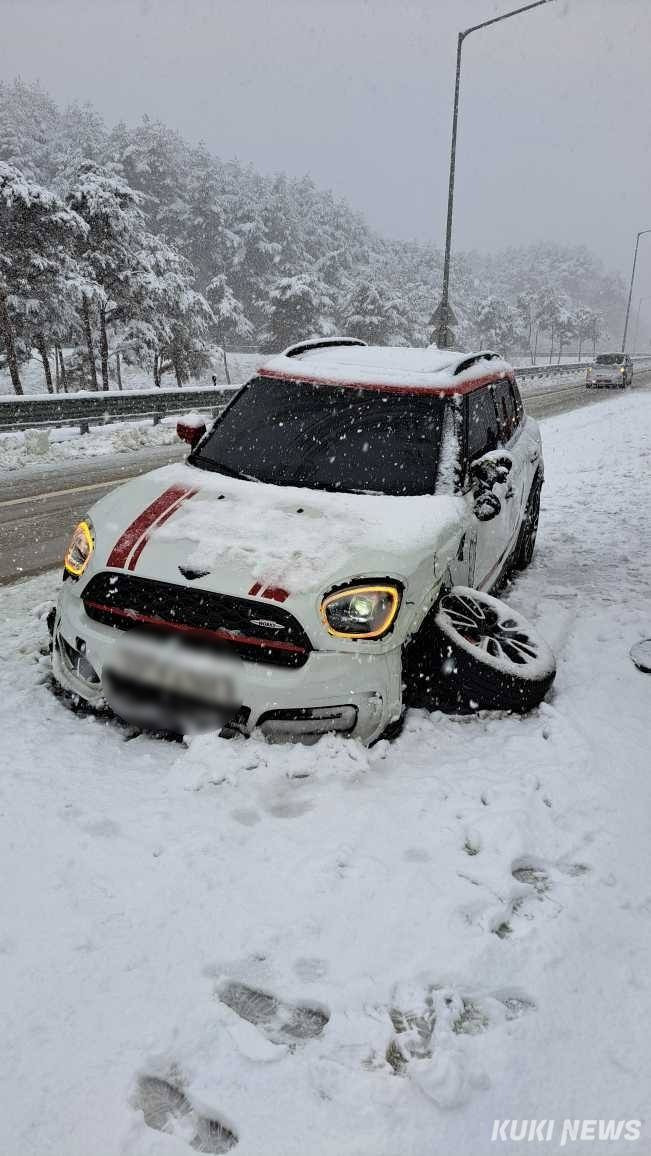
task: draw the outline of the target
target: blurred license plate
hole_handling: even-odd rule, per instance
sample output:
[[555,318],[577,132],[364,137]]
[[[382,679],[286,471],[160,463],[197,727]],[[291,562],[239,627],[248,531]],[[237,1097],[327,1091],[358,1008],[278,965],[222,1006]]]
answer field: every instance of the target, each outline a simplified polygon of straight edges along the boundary
[[145,654],[126,651],[121,652],[115,665],[122,674],[153,687],[199,699],[212,704],[228,706],[235,704],[235,691],[233,679],[226,674],[203,669],[198,669],[165,655]]

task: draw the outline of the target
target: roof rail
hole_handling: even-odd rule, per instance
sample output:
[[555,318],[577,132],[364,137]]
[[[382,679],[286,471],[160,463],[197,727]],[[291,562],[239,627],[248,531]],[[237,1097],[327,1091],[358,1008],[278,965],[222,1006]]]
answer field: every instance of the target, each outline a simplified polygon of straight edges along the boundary
[[454,370],[454,375],[457,375],[472,367],[477,361],[486,360],[501,359],[501,355],[493,351],[486,350],[471,354],[459,361]]
[[315,349],[348,346],[366,346],[367,343],[360,339],[343,337],[344,338],[336,338],[316,338],[292,345],[283,351],[283,355],[287,357],[296,357],[310,350]]

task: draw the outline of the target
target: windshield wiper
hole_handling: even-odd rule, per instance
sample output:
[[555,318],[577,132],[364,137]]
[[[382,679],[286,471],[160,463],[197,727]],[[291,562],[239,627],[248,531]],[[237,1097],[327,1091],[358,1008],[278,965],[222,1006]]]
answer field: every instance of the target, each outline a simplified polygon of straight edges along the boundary
[[196,457],[195,455],[190,455],[188,459],[189,464],[205,469],[211,472],[217,472],[233,478],[255,482],[259,482],[260,479],[252,475],[246,474],[236,470],[221,463],[213,461],[210,459]]

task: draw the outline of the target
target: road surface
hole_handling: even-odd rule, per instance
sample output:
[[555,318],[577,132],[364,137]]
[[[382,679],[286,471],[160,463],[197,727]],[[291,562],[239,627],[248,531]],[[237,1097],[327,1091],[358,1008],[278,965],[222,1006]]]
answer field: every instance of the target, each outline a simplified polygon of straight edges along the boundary
[[[110,459],[87,459],[80,463],[21,471],[8,476],[3,486],[0,502],[0,585],[56,566],[61,560],[71,529],[93,503],[116,486],[128,479],[183,457],[186,449],[180,442],[178,446],[168,446],[114,456]],[[587,405],[597,404],[614,395],[612,390],[586,390],[583,384],[561,385],[556,389],[537,390],[533,381],[525,396],[526,409],[535,417],[545,417]],[[636,373],[633,388],[651,389],[651,370]]]

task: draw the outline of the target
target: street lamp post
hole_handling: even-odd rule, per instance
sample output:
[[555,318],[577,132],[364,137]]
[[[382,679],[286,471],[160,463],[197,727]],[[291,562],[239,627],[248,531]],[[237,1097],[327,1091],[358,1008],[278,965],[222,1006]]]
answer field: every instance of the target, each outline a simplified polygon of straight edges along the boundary
[[651,229],[646,229],[638,232],[636,239],[630,284],[626,311],[624,329],[622,341],[622,353],[626,353],[626,343],[631,305],[635,276],[638,251],[640,236],[651,233]]
[[441,348],[447,348],[449,329],[449,286],[452,228],[456,156],[462,45],[466,37],[471,33],[548,3],[554,0],[533,0],[535,1],[459,32],[457,50],[455,88],[452,127],[445,248],[442,291],[440,304],[433,317],[438,327],[436,331],[436,343]]

